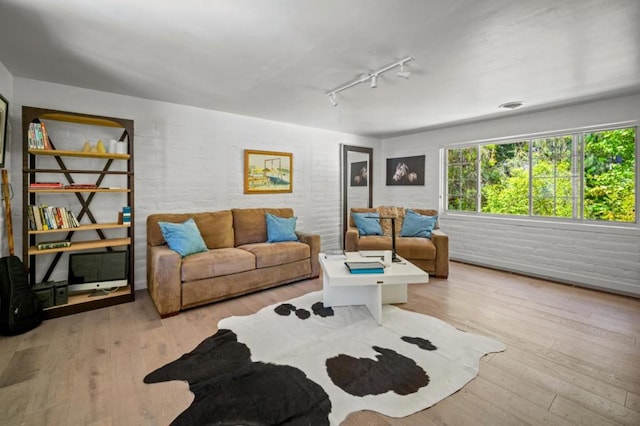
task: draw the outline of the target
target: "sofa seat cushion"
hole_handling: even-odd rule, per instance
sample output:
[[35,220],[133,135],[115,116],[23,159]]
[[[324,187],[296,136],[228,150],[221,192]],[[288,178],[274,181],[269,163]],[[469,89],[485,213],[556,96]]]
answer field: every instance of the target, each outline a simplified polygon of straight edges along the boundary
[[436,257],[436,248],[431,239],[429,239],[418,237],[402,237],[397,238],[396,249],[398,255],[406,259],[434,260]]
[[241,245],[237,248],[245,250],[255,256],[256,260],[256,265],[257,269],[290,263],[310,258],[310,246],[306,244],[296,241],[286,241],[288,242],[268,243],[257,243]]
[[376,236],[361,236],[358,241],[357,246],[358,251],[366,250],[391,250],[391,237],[383,236]]
[[256,259],[254,255],[247,251],[236,248],[222,248],[220,249],[214,249],[207,252],[195,254],[187,257],[182,260],[181,273],[181,278],[182,282],[186,282],[243,272],[255,269],[256,265]]

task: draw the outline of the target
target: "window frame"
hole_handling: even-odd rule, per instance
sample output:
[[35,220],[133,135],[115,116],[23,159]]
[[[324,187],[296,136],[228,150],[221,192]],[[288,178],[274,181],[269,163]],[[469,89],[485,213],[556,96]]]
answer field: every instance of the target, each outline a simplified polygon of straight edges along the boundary
[[[639,145],[640,137],[640,119],[627,121],[549,131],[529,133],[504,137],[482,139],[449,144],[445,146],[440,146],[440,209],[442,217],[473,217],[494,219],[498,220],[502,219],[544,223],[552,222],[571,225],[584,225],[592,227],[609,227],[636,228],[640,227],[640,215],[638,209],[640,205],[640,187],[640,149]],[[635,127],[635,165],[634,182],[635,222],[627,222],[609,221],[584,218],[585,173],[584,168],[584,134],[622,129]],[[529,145],[529,215],[519,215],[482,212],[481,146],[491,144],[504,144],[527,141]],[[531,155],[533,141],[546,138],[561,137],[569,135],[573,137],[572,155],[580,160],[573,162],[572,169],[577,169],[573,175],[579,186],[572,190],[578,195],[577,206],[572,217],[534,215],[532,201],[533,197],[532,166],[533,162]],[[475,146],[477,151],[476,162],[477,185],[476,192],[476,211],[449,210],[448,169],[448,152],[452,149],[463,149]]]

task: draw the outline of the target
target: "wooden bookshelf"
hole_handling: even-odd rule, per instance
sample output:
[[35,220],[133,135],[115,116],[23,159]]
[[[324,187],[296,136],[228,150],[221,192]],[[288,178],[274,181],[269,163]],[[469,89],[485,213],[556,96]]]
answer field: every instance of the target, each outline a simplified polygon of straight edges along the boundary
[[[63,253],[110,250],[125,248],[128,252],[128,285],[110,293],[98,294],[79,293],[69,295],[68,303],[50,307],[45,310],[45,317],[52,318],[134,300],[135,294],[134,281],[134,228],[130,223],[124,224],[112,222],[99,223],[94,217],[92,201],[106,193],[115,194],[106,201],[101,201],[100,206],[113,204],[113,219],[123,206],[129,206],[134,218],[133,120],[23,106],[22,111],[23,157],[23,238],[23,258],[29,271],[29,279],[32,286],[41,281],[51,281],[52,274],[66,273],[66,266],[60,264]],[[65,197],[71,197],[79,206],[76,216],[81,225],[77,227],[42,230],[30,229],[28,207],[44,203],[38,201],[41,196],[47,196],[46,205],[65,205]],[[68,146],[77,146],[81,140],[60,140],[56,137],[70,138],[85,131],[83,126],[96,126],[92,134],[104,134],[103,140],[116,139],[125,143],[127,154],[91,152],[63,149]],[[46,124],[50,122],[63,122],[68,130],[53,136],[49,130],[41,132],[40,136],[46,135],[46,146],[53,149],[34,149],[33,139],[29,140],[29,130],[32,123]],[[76,173],[94,177],[84,178],[79,182],[92,184],[96,188],[29,188],[31,183],[41,181],[52,181],[44,175],[59,174],[62,185],[78,184],[74,181]],[[69,240],[71,246],[38,250],[37,244],[58,239]],[[111,175],[111,182],[122,185],[106,187],[102,182],[104,178]],[[125,162],[126,166],[111,170],[112,164]],[[114,137],[114,128],[122,131],[120,138]],[[67,168],[67,162],[74,165],[74,169]],[[96,233],[94,239],[87,233]]]

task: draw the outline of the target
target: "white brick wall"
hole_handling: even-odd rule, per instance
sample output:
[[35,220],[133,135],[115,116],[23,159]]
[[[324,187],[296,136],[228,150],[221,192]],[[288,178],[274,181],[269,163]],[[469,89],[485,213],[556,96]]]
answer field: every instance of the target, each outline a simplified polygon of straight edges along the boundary
[[[548,221],[514,220],[491,218],[480,218],[469,215],[442,215],[441,227],[450,237],[450,258],[573,283],[636,295],[640,295],[640,230],[637,225],[629,227],[593,226]],[[386,187],[378,204],[439,208],[442,197],[439,187],[439,151],[442,147],[494,138],[502,138],[531,133],[636,120],[640,119],[640,94],[539,112],[508,115],[504,118],[433,130],[383,141],[381,163],[387,158],[426,154],[426,183],[424,187]]]
[[[13,124],[19,130],[21,105],[27,105],[132,119],[135,123],[135,216],[136,288],[146,288],[146,217],[151,213],[211,211],[239,207],[292,207],[298,219],[298,230],[321,234],[323,250],[339,249],[341,208],[340,199],[340,143],[380,148],[380,140],[274,122],[215,111],[139,99],[24,79],[16,79]],[[293,192],[288,194],[269,194],[245,195],[243,178],[244,149],[293,152]],[[21,134],[12,148],[11,178],[16,194],[13,216],[16,225],[17,253],[21,254],[21,190]],[[53,279],[66,279],[66,271],[58,269]],[[87,136],[69,134],[69,139],[77,138],[81,146]]]
[[[338,249],[341,240],[340,171],[339,152],[341,143],[374,147],[374,205],[438,208],[441,198],[439,187],[439,149],[453,144],[544,131],[638,119],[640,94],[541,112],[510,114],[505,118],[434,130],[384,141],[273,122],[225,113],[152,101],[23,79],[14,79],[11,125],[20,130],[20,106],[28,105],[128,118],[135,120],[136,258],[136,288],[146,288],[146,236],[145,219],[150,213],[218,210],[235,207],[280,206],[292,207],[299,218],[299,229],[319,233],[325,250]],[[575,283],[640,295],[640,232],[639,228],[588,227],[547,222],[498,220],[451,215],[442,217],[441,226],[450,236],[452,258]],[[257,149],[292,152],[294,156],[294,190],[292,194],[264,195],[243,195],[243,149]],[[426,155],[426,186],[385,186],[386,158]],[[9,169],[16,196],[13,206],[17,251],[21,254],[21,136],[17,134],[11,148]]]

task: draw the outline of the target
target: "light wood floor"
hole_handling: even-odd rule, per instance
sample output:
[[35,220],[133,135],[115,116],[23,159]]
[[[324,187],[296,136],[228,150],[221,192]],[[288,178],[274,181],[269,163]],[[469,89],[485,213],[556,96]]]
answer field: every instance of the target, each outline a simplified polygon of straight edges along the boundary
[[[610,425],[640,425],[640,300],[583,289],[452,262],[450,280],[432,279],[428,286],[410,285],[410,302],[401,307],[437,317],[463,330],[496,338],[507,345],[506,352],[488,355],[481,360],[479,376],[457,393],[426,410],[402,419],[389,418],[370,412],[354,413],[347,418],[343,425]],[[185,382],[176,382],[147,385],[141,381],[146,374],[189,351],[205,338],[215,333],[218,320],[228,316],[250,314],[267,305],[321,289],[321,280],[312,280],[284,286],[185,312],[175,317],[160,320],[146,292],[139,291],[135,302],[47,321],[38,328],[20,336],[0,337],[0,425],[167,425],[190,404],[192,397]]]

